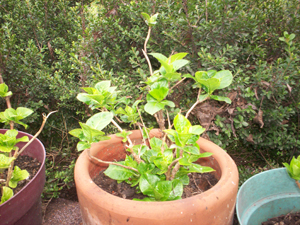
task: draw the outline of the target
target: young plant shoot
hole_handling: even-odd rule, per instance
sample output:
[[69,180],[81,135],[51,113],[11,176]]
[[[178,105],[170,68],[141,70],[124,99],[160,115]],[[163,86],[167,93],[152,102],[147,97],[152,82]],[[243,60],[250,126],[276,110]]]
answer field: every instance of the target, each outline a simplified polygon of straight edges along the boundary
[[289,175],[293,180],[294,178],[297,185],[299,188],[300,190],[300,181],[299,183],[300,177],[300,154],[296,159],[293,155],[293,157],[290,163],[291,164],[285,163],[282,164],[286,167],[286,168]]

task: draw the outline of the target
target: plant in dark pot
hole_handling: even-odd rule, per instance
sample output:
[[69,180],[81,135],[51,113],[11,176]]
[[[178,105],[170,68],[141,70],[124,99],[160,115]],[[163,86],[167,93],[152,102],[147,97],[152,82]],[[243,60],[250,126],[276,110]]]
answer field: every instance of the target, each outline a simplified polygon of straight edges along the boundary
[[[145,13],[142,14],[149,27],[148,34],[142,51],[148,63],[150,75],[145,82],[145,88],[148,92],[145,107],[139,106],[142,101],[137,99],[131,107],[127,98],[118,98],[118,91],[112,86],[110,81],[100,81],[93,87],[86,87],[82,89],[87,93],[78,94],[77,99],[87,104],[92,109],[99,110],[84,123],[80,123],[81,128],[72,130],[70,134],[80,139],[77,145],[79,151],[85,150],[80,156],[75,165],[75,181],[84,224],[143,224],[232,224],[238,181],[238,172],[235,164],[226,152],[216,145],[200,137],[205,130],[201,125],[192,125],[188,118],[191,111],[198,105],[210,98],[230,104],[231,99],[213,94],[215,90],[222,89],[230,85],[233,77],[229,70],[218,71],[197,71],[194,76],[187,74],[183,76],[179,70],[188,64],[189,60],[183,59],[188,53],[177,53],[167,57],[159,53],[148,53],[162,64],[158,71],[153,71],[146,48],[152,29],[156,22],[158,14],[151,16]],[[199,89],[197,100],[185,116],[178,112],[172,123],[169,119],[168,107],[172,108],[176,105],[166,97],[180,80],[188,78],[195,80],[194,87]],[[140,197],[124,200],[130,191],[123,192],[119,198],[113,194],[117,191],[106,191],[96,185],[93,179],[103,172],[105,176],[117,181],[118,184],[125,183],[132,188]],[[199,190],[201,185],[196,182],[195,175],[206,173],[212,173],[214,178],[219,181],[208,190]],[[142,118],[141,109],[155,117],[160,129],[147,129]],[[121,132],[111,136],[106,136],[102,129],[111,123]],[[184,190],[192,182],[198,194],[183,199]],[[128,131],[121,128],[118,121],[126,122],[139,128],[138,130]],[[165,117],[167,117],[168,128],[165,128]]]
[[[10,126],[10,129],[0,129],[0,187],[1,191],[0,210],[0,218],[1,224],[15,224],[30,225],[35,224],[37,225],[42,223],[41,196],[45,181],[45,159],[46,153],[43,145],[36,137],[39,135],[43,128],[49,115],[48,116],[44,115],[42,124],[38,132],[33,136],[24,132],[15,129],[16,124],[26,127],[29,126],[20,120],[24,119],[33,113],[33,110],[23,107],[19,107],[16,109],[11,108],[10,97],[12,96],[12,92],[8,90],[8,86],[3,81],[1,74],[0,75],[0,96],[5,99],[7,107],[6,111],[0,112],[0,122]],[[30,170],[22,169],[26,164],[30,165]]]

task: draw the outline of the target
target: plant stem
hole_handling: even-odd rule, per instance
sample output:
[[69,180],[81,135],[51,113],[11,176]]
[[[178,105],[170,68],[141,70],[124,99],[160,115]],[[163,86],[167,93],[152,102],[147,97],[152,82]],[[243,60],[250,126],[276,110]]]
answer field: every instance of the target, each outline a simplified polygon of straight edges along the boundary
[[173,166],[178,162],[180,158],[178,158],[174,160],[168,167],[168,171],[166,173],[166,180],[170,180],[171,172]]
[[[139,155],[135,155],[137,154],[132,150],[134,149],[132,149],[134,145],[133,144],[129,136],[127,136],[127,140],[129,144],[130,145],[127,145],[125,146],[129,148],[131,153],[136,161],[139,163],[143,162],[144,161],[140,159]],[[123,130],[112,118],[112,122],[117,128],[120,132],[123,132]]]
[[300,182],[296,180],[297,181],[295,181],[299,189],[300,189]]
[[[43,115],[43,121],[41,126],[39,130],[26,144],[19,152],[18,149],[19,151],[18,147],[17,149],[14,153],[13,157],[16,159],[30,144],[34,141],[41,132],[42,131],[47,120],[49,116],[53,113],[58,112],[56,111],[52,111],[54,112],[50,112],[47,116],[44,114]],[[4,186],[8,187],[9,186],[9,182],[11,178],[13,170],[14,165],[14,161],[13,160],[8,169],[8,173],[6,181],[6,185]]]
[[90,149],[87,149],[88,156],[92,159],[93,159],[101,163],[106,164],[119,166],[124,168],[129,169],[138,173],[139,173],[138,170],[132,167],[127,166],[119,164],[114,162],[104,161],[95,157],[90,154]]
[[203,102],[209,98],[207,97],[203,99],[204,100],[199,101],[199,97],[201,93],[201,87],[198,92],[197,100],[194,104],[188,111],[189,112],[187,112],[185,117],[188,118],[188,117],[191,112],[199,103]]
[[144,43],[144,49],[142,51],[147,61],[149,68],[151,77],[153,74],[152,67],[151,63],[147,54],[147,44],[150,38],[151,32],[151,28],[149,25],[148,33],[146,39]]

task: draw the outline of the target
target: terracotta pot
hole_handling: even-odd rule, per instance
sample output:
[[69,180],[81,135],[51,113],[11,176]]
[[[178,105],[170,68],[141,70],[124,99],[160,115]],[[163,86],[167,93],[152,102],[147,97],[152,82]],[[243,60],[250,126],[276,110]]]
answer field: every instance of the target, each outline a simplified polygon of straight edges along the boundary
[[[7,201],[0,205],[0,224],[19,225],[41,225],[42,223],[41,194],[43,190],[45,182],[45,160],[46,154],[45,149],[42,143],[36,138],[26,149],[21,155],[27,155],[38,160],[41,164],[40,169],[30,182],[20,191]],[[30,140],[33,136],[24,132],[19,131],[17,138],[24,136],[28,136]],[[21,148],[27,143],[21,142],[16,145]],[[0,133],[4,133],[7,131],[4,129],[0,129]]]
[[[220,181],[212,188],[207,191],[195,196],[181,200],[162,202],[142,202],[123,199],[110,194],[99,188],[92,180],[99,172],[108,166],[93,162],[89,158],[85,150],[78,159],[75,166],[75,181],[84,225],[107,225],[123,224],[146,225],[164,225],[166,224],[179,225],[193,224],[210,225],[232,224],[238,186],[238,171],[234,162],[226,152],[216,145],[200,137],[198,143],[202,152],[213,152],[213,157],[202,159],[197,163],[212,167],[217,171],[213,173]],[[126,154],[123,146],[122,139],[113,135],[110,140],[101,142],[93,145],[91,149],[91,154],[96,157],[108,161],[124,159]],[[141,143],[141,135],[139,131],[133,131],[131,138],[135,144]],[[160,136],[158,129],[151,132],[150,136]]]

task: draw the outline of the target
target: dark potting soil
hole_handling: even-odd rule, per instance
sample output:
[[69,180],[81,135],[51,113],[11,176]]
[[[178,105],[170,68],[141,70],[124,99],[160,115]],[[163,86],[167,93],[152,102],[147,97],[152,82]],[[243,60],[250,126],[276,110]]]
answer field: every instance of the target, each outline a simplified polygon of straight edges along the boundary
[[[132,187],[128,184],[124,182],[118,184],[116,180],[111,179],[104,174],[104,171],[100,171],[100,172],[93,180],[100,188],[109,193],[122,198],[127,199],[132,199],[134,198],[141,199],[148,197],[140,193],[136,193],[136,187]],[[190,197],[201,193],[209,189],[215,185],[218,181],[213,174],[209,173],[201,174],[197,173],[189,174],[190,181],[189,185],[185,186],[183,192],[182,199]]]
[[268,219],[267,221],[262,223],[262,225],[300,225],[300,212],[295,212],[297,213],[289,213],[285,215],[283,215],[276,217]]
[[[14,193],[14,195],[23,188],[26,184],[30,182],[31,179],[35,176],[39,169],[41,165],[41,164],[38,160],[31,157],[25,155],[21,155],[16,159],[14,163],[14,167],[17,166],[21,169],[23,170],[25,169],[29,173],[29,177],[26,179],[18,182],[18,183],[17,187],[13,189]],[[6,179],[7,173],[7,169],[3,174],[3,179]]]

